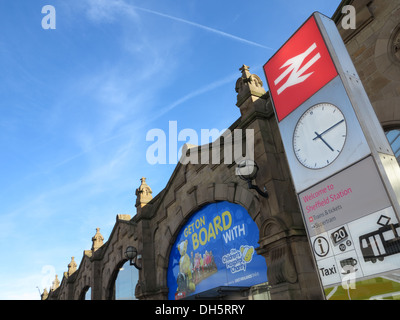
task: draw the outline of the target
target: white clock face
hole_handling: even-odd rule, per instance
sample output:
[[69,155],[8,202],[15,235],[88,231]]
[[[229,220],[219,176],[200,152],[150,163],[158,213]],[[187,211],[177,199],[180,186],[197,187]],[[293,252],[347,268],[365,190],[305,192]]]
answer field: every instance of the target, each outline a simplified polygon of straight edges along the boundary
[[347,126],[344,116],[339,108],[329,103],[321,103],[309,108],[300,118],[295,128],[293,138],[293,144],[294,152],[297,158],[302,165],[310,169],[321,169],[331,164],[340,154],[345,144],[347,133]]

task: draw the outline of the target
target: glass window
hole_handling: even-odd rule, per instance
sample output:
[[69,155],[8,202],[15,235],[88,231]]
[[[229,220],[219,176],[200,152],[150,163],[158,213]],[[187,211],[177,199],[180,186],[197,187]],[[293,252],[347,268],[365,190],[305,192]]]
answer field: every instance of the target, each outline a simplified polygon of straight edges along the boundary
[[85,298],[83,299],[87,300],[91,300],[91,288],[89,287],[85,294]]
[[367,248],[368,246],[367,240],[366,239],[362,239],[362,246],[363,248]]
[[386,131],[386,134],[388,141],[389,142],[396,157],[399,163],[400,163],[400,131],[399,129],[395,129],[395,130]]
[[139,277],[138,271],[135,267],[130,265],[129,260],[120,268],[115,283],[115,300],[136,300],[135,294],[135,290],[138,280],[138,275]]
[[387,241],[391,240],[395,238],[394,232],[391,230],[384,232],[383,235],[384,240]]

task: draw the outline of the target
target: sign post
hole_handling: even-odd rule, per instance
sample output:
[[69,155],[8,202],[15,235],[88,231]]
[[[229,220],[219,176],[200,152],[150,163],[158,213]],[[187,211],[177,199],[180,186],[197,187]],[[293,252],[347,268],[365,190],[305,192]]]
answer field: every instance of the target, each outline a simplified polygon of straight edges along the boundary
[[[378,292],[365,280],[381,277],[390,283],[395,291],[400,292],[399,282],[393,272],[400,272],[400,230],[399,223],[400,205],[400,168],[334,22],[320,13],[314,13],[265,65],[264,69],[289,166],[321,283],[328,298],[340,297],[369,298],[373,296],[387,296],[390,292]],[[340,286],[344,288],[349,279],[356,283],[353,287],[348,285],[346,295],[341,296]],[[369,294],[362,296],[357,291],[357,286],[365,292],[365,287],[369,287]]]

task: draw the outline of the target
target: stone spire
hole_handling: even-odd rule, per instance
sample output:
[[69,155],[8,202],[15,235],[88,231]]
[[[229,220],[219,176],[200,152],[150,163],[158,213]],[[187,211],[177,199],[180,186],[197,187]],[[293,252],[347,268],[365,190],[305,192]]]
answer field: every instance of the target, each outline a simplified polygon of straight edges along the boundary
[[103,242],[104,238],[100,233],[100,228],[96,228],[96,233],[92,238],[92,247],[91,249],[93,253],[103,245]]
[[60,285],[60,280],[59,282],[58,277],[56,273],[54,281],[52,283],[51,291],[53,291],[57,289]]
[[41,295],[41,300],[46,300],[47,299],[49,294],[48,293],[47,289],[45,288],[44,287],[43,293]]
[[71,257],[71,261],[68,265],[68,276],[71,276],[77,269],[77,264],[74,259],[74,257]]
[[147,179],[143,177],[139,180],[141,180],[141,185],[137,188],[135,193],[137,198],[136,197],[136,202],[135,206],[137,209],[137,213],[140,213],[142,208],[150,201],[152,200],[152,192],[151,188],[147,185],[146,180]]
[[237,95],[237,105],[240,109],[242,114],[246,112],[249,102],[252,103],[256,102],[260,98],[266,99],[266,92],[263,87],[263,83],[259,76],[250,73],[249,66],[244,65],[238,70],[242,72],[242,76],[238,79],[236,83],[235,90],[238,94]]

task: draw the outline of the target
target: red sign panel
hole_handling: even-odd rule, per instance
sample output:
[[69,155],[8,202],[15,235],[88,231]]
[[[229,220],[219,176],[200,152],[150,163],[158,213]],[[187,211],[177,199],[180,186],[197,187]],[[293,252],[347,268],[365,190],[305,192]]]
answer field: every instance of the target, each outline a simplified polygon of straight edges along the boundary
[[334,78],[338,74],[316,22],[314,16],[311,17],[285,44],[264,66],[264,70],[279,122],[287,116],[300,105]]

